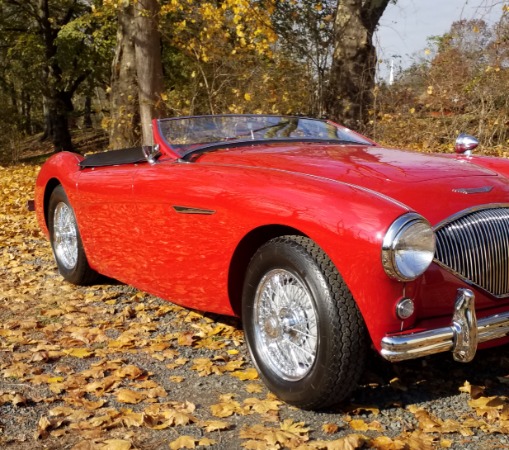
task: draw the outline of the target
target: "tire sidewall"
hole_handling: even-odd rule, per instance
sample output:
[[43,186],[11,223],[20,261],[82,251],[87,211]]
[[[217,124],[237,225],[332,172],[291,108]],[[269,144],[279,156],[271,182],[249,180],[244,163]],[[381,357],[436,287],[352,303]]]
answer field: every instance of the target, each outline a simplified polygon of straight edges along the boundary
[[[333,300],[325,278],[317,265],[311,257],[304,252],[299,252],[284,243],[278,243],[273,245],[268,245],[260,249],[251,262],[246,278],[243,295],[243,323],[249,350],[253,361],[261,377],[270,389],[286,402],[301,405],[310,397],[321,397],[330,388],[323,383],[324,375],[332,365],[330,359],[334,357],[329,344],[333,322],[330,317],[331,309],[327,307]],[[310,293],[316,314],[318,335],[317,340],[317,351],[314,363],[309,372],[305,377],[297,381],[284,380],[267,365],[263,363],[263,357],[258,348],[254,320],[254,301],[259,283],[265,274],[274,269],[284,269],[298,276]]]
[[[68,281],[75,284],[80,284],[85,272],[88,268],[88,263],[85,256],[79,231],[74,211],[62,186],[58,185],[54,190],[51,195],[48,207],[48,225],[50,241],[56,263],[60,274]],[[60,203],[65,203],[70,209],[74,219],[74,225],[76,229],[77,238],[78,254],[77,262],[73,268],[67,268],[59,259],[55,250],[54,239],[54,215],[56,207]]]

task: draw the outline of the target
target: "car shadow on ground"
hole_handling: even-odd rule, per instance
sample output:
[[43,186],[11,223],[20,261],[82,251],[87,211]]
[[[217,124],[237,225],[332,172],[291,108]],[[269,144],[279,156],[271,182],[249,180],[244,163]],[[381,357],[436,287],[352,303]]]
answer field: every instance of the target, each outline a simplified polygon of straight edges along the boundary
[[469,363],[461,363],[454,361],[450,352],[413,360],[396,363],[389,363],[373,352],[369,355],[367,368],[359,387],[350,399],[350,403],[367,404],[376,405],[380,408],[404,407],[411,404],[421,403],[458,395],[466,382],[482,388],[482,395],[487,396],[507,395],[509,380],[509,360],[508,353],[509,345],[478,351],[473,361]]
[[[509,343],[495,348],[478,350],[473,361],[464,363],[454,361],[452,353],[448,352],[417,359],[393,363],[387,361],[372,349],[368,354],[366,368],[357,388],[347,400],[335,407],[320,412],[334,414],[343,413],[355,409],[356,405],[373,405],[380,409],[403,408],[410,405],[457,396],[461,393],[460,388],[468,383],[479,387],[483,396],[507,396],[509,383]],[[205,317],[242,329],[242,324],[239,318],[203,313]]]

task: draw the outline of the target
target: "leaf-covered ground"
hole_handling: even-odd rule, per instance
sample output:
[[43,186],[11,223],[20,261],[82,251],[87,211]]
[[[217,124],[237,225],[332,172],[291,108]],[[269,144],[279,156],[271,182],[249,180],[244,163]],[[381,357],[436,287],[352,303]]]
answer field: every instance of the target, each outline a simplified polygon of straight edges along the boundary
[[509,448],[509,362],[507,346],[480,352],[473,363],[466,365],[455,364],[449,354],[392,366],[373,355],[363,383],[349,402],[333,410],[318,413],[299,410],[285,405],[266,390],[248,359],[240,324],[231,318],[206,315],[180,308],[127,286],[111,282],[85,288],[69,285],[58,275],[48,243],[38,229],[34,214],[27,211],[25,202],[31,198],[38,166],[14,166],[0,169],[0,448],[19,449],[50,448],[95,449],[178,449],[183,448],[252,449],[360,449]]

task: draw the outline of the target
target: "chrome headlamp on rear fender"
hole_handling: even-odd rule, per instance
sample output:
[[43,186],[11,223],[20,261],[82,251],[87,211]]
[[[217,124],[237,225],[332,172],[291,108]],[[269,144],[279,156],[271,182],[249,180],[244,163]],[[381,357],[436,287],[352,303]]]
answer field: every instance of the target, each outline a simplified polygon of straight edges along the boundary
[[389,276],[400,281],[410,281],[415,279],[425,272],[433,260],[435,251],[435,236],[431,225],[421,216],[415,213],[408,213],[395,220],[389,228],[384,238],[382,246],[382,262],[384,269]]

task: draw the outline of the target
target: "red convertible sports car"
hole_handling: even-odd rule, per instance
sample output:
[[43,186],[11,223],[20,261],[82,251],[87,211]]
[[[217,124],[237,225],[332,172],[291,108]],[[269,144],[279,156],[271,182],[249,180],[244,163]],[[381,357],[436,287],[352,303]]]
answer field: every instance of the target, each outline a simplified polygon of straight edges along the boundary
[[175,118],[153,121],[154,145],[82,156],[65,152],[54,155],[44,165],[36,183],[35,204],[39,223],[50,239],[58,268],[65,279],[76,284],[91,284],[100,273],[187,307],[241,317],[253,362],[268,387],[286,402],[305,408],[323,408],[346,398],[358,382],[370,345],[389,361],[399,361],[447,351],[464,363],[473,359],[477,348],[505,344],[509,339],[509,160],[471,155],[477,140],[462,134],[456,142],[456,154],[434,155],[382,148],[372,141],[332,122],[300,117],[257,115],[225,115]]

